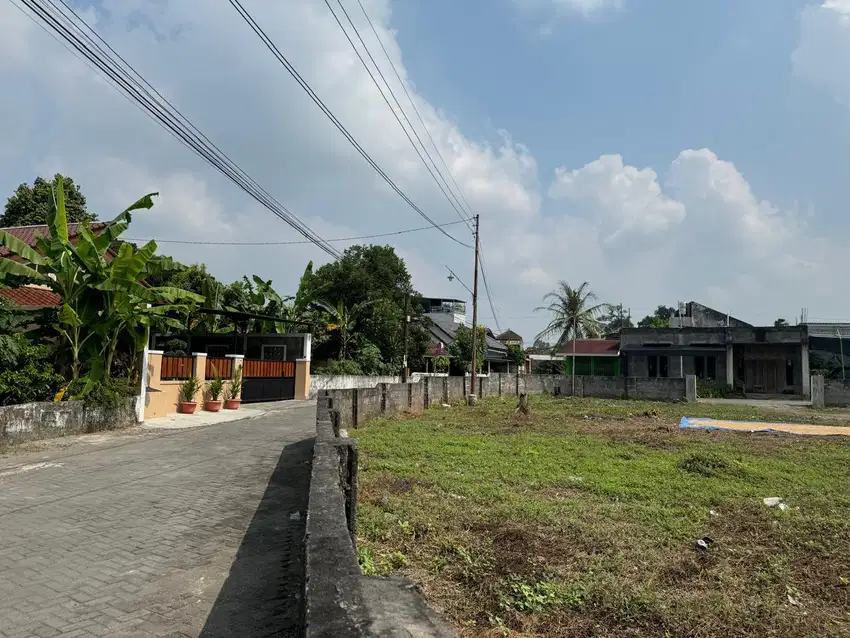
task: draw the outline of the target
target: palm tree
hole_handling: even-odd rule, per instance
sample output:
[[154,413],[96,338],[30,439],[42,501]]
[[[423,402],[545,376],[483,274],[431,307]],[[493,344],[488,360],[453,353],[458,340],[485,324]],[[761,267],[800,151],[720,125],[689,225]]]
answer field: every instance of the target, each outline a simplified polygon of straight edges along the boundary
[[584,282],[576,288],[571,287],[567,282],[562,280],[555,291],[546,294],[543,298],[543,302],[550,302],[548,306],[537,307],[534,311],[545,311],[551,313],[552,317],[547,327],[537,335],[535,339],[546,339],[553,336],[557,337],[553,350],[562,346],[571,339],[591,338],[600,336],[604,327],[598,317],[608,309],[608,304],[601,303],[589,305],[597,299],[588,282]]

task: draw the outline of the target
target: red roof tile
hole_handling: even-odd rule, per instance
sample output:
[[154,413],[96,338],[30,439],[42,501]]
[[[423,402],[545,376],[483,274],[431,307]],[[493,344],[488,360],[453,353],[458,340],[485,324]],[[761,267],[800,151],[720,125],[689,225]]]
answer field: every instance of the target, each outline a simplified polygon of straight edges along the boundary
[[[36,240],[38,236],[49,237],[49,228],[45,225],[37,225],[35,226],[28,226],[0,228],[0,230],[5,231],[24,241],[30,246],[36,248]],[[74,243],[78,232],[79,223],[68,223],[68,230],[69,239]],[[104,229],[108,224],[107,222],[96,222],[89,225],[93,232],[98,233]],[[10,255],[10,251],[4,247],[0,247],[0,257],[6,257]]]
[[33,309],[59,306],[61,299],[59,295],[50,290],[46,289],[29,286],[25,286],[14,289],[6,289],[0,290],[0,294],[8,300],[20,307],[29,309]]
[[619,340],[593,339],[579,339],[574,342],[570,341],[565,344],[558,350],[559,354],[573,354],[575,345],[575,353],[581,355],[606,356],[615,356],[619,354]]

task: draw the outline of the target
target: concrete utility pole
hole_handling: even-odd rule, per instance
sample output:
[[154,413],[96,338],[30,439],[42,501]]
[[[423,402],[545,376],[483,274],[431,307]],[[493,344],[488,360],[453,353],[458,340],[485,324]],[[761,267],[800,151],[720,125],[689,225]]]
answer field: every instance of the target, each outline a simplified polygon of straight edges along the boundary
[[405,304],[403,332],[404,338],[404,355],[401,379],[402,383],[407,383],[409,375],[408,357],[409,327],[411,318],[410,315],[410,293],[406,291],[405,298]]
[[472,347],[471,362],[472,371],[471,369],[470,393],[468,397],[468,401],[469,405],[475,405],[477,401],[477,312],[478,290],[479,237],[479,215],[475,214],[475,236],[474,259],[474,276],[472,302],[473,303],[472,320],[472,332],[471,343]]

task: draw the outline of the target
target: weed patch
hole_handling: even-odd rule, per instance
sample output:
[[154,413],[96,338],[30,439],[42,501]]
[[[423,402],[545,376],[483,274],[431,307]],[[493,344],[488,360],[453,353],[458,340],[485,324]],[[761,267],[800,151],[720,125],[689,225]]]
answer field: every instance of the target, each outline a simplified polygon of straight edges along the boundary
[[[461,406],[431,410],[416,418],[376,420],[357,430],[361,457],[358,553],[363,572],[379,575],[400,572],[416,581],[430,601],[454,621],[461,636],[685,636],[703,638],[728,635],[797,637],[850,635],[850,465],[850,441],[679,429],[676,423],[684,415],[739,419],[841,423],[835,410],[792,415],[738,405],[669,404],[530,396],[531,416],[516,424],[516,399],[484,399],[475,410]],[[764,497],[781,497],[788,510],[766,507]],[[708,535],[715,541],[706,549],[697,549],[695,541]]]

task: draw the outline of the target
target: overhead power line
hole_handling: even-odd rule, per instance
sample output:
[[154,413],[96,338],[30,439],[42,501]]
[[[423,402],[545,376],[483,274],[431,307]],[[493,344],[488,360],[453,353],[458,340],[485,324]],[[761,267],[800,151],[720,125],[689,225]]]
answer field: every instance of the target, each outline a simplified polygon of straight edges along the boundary
[[[445,178],[402,107],[393,90],[370,51],[349,14],[340,0],[336,0],[349,25],[359,41],[369,59],[389,92],[389,99],[386,94],[337,15],[329,0],[324,1],[343,34],[349,43],[386,104],[428,172],[450,205],[461,219],[469,224],[468,214],[461,212],[463,206],[454,194]],[[395,104],[419,144],[414,141],[398,114],[395,107],[390,103],[390,97]],[[430,166],[423,156],[423,151],[430,161]],[[434,170],[438,171],[436,176]]]
[[[396,97],[390,85],[350,17],[341,0],[337,1],[348,22],[388,90],[393,100],[428,158],[434,166],[445,187],[438,182],[436,183],[462,220],[466,215],[468,227],[472,229],[471,223],[474,213],[470,205],[441,152],[404,82],[361,0],[357,0],[360,9],[405,95],[427,136],[435,152],[456,190],[456,195],[405,112],[404,108]],[[368,66],[339,20],[330,4],[329,0],[325,0],[326,4],[369,75],[376,86],[412,145],[432,176],[436,180],[433,172],[423,158],[421,153],[411,138]],[[500,333],[501,328],[491,288],[487,277],[482,248],[479,248],[482,278],[492,315]],[[453,203],[446,193],[446,188],[452,194]]]
[[[472,231],[471,219],[473,215],[472,209],[465,197],[462,190],[455,179],[452,171],[449,167],[414,101],[407,88],[406,84],[403,80],[374,25],[361,0],[357,0],[359,6],[394,74],[402,88],[413,110],[424,130],[443,167],[451,180],[457,193],[465,206],[464,211],[468,219],[467,225]],[[399,104],[399,108],[404,111]]]
[[[271,242],[262,241],[258,242],[250,241],[241,242],[223,241],[183,240],[155,239],[158,243],[171,244],[204,245],[227,246],[271,246],[305,244],[312,243],[308,240]],[[429,230],[433,230],[434,226],[428,226],[408,229],[385,233],[329,239],[325,239],[326,242],[344,242],[378,238],[401,235],[414,232]],[[439,225],[442,227],[464,223],[462,219],[458,221],[450,222]],[[148,239],[142,238],[127,238],[128,241],[148,241]]]
[[[204,159],[241,189],[333,258],[340,258],[340,253],[326,242],[263,188],[195,126],[148,82],[63,0],[59,0],[67,13],[50,0],[19,0],[31,13],[23,12],[52,37],[58,36],[65,47],[103,78],[149,117],[158,123],[182,143]],[[84,31],[90,31],[106,50]],[[23,11],[13,0],[12,5]]]
[[325,115],[378,174],[412,209],[451,240],[467,248],[472,248],[469,244],[464,243],[444,230],[407,195],[375,161],[356,139],[340,121],[289,61],[246,9],[239,0],[228,0],[231,4],[268,49]]

